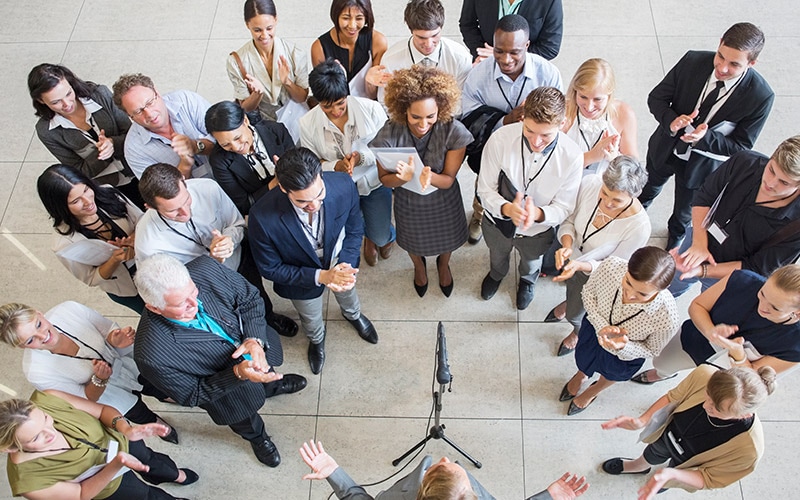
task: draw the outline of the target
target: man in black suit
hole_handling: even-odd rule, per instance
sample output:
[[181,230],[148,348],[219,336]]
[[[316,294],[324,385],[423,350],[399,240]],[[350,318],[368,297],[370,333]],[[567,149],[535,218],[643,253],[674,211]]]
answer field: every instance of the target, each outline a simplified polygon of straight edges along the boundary
[[253,255],[262,276],[273,282],[275,292],[280,296],[291,300],[300,317],[302,327],[309,339],[308,358],[312,373],[320,374],[325,360],[325,325],[323,315],[323,293],[326,288],[331,290],[340,307],[342,315],[355,329],[361,338],[372,344],[378,343],[378,336],[372,323],[361,311],[361,305],[355,287],[359,264],[361,243],[364,230],[358,191],[349,174],[342,172],[323,172],[319,158],[309,149],[301,147],[286,152],[276,164],[275,172],[280,188],[269,191],[251,208],[249,223],[249,233]]
[[264,304],[257,289],[236,272],[229,269],[209,256],[199,256],[185,265],[175,258],[166,254],[157,254],[142,261],[138,266],[135,282],[146,307],[138,326],[134,349],[134,358],[141,373],[178,404],[189,407],[199,406],[205,410],[217,425],[227,425],[237,434],[249,441],[258,461],[275,468],[280,462],[280,455],[267,434],[258,411],[268,397],[301,391],[306,385],[306,379],[300,375],[275,373],[272,367],[283,363],[283,354],[280,338],[264,319]]
[[563,32],[563,9],[561,0],[464,0],[459,21],[459,26],[464,42],[477,62],[492,55],[492,43],[498,19],[510,14],[518,14],[528,21],[530,43],[527,50],[548,60],[554,59],[559,54]]
[[758,27],[749,23],[736,23],[724,33],[716,53],[709,51],[688,51],[648,96],[648,108],[659,123],[648,144],[647,165],[649,180],[638,200],[647,208],[670,177],[675,174],[675,195],[673,213],[668,222],[669,235],[666,249],[673,249],[684,236],[691,219],[691,205],[694,192],[701,187],[706,177],[731,155],[739,151],[751,149],[768,118],[775,95],[762,76],[753,69],[764,43],[764,35]]

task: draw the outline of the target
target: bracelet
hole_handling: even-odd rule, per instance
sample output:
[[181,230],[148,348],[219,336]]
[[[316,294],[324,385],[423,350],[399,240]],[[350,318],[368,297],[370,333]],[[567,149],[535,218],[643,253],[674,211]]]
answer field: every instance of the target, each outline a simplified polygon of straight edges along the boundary
[[91,383],[97,387],[103,388],[107,386],[108,384],[108,379],[100,379],[100,378],[93,374],[91,378]]
[[708,268],[708,264],[704,263],[702,265],[701,263],[702,272],[701,279],[705,279],[707,276]]
[[234,374],[238,380],[248,380],[245,378],[241,377],[237,368],[240,365],[234,365],[233,370]]
[[742,365],[746,363],[747,362],[747,358],[745,354],[745,357],[741,360],[737,360],[731,355],[729,355],[729,358],[732,363],[736,365]]
[[129,419],[122,415],[117,415],[119,416],[114,417],[111,422],[111,428],[116,431],[117,430],[116,425],[119,420],[124,420],[129,424],[127,425],[132,425]]

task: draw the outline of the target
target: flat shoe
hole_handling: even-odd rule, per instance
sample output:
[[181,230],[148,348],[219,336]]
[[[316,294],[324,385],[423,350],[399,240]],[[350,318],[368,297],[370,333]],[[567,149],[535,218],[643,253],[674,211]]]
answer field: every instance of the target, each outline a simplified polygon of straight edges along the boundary
[[574,401],[570,401],[570,405],[568,409],[567,415],[572,416],[580,413],[587,409],[596,399],[596,395],[585,407],[581,407],[577,405]]
[[393,252],[394,245],[394,241],[392,241],[383,246],[379,247],[379,254],[381,258],[385,260],[390,258]]
[[545,323],[550,323],[559,322],[565,319],[563,318],[565,317],[558,318],[555,313],[556,308],[554,307],[547,315],[545,319],[544,320]]
[[623,460],[633,460],[629,458],[616,457],[605,461],[602,465],[602,470],[607,473],[613,475],[631,474],[636,475],[644,475],[650,472],[651,468],[647,468],[646,470],[637,472],[625,472],[624,469]]
[[565,356],[573,352],[575,349],[574,347],[572,348],[566,346],[563,339],[558,348],[557,355],[557,356],[562,357],[560,356]]
[[673,375],[656,380],[650,381],[647,376],[647,371],[644,371],[635,376],[631,378],[631,381],[637,383],[645,385],[651,385],[655,383],[673,378],[677,376],[677,373],[673,374]]
[[559,401],[562,402],[569,401],[573,399],[576,395],[575,394],[571,394],[568,390],[568,381],[563,387],[559,397]]

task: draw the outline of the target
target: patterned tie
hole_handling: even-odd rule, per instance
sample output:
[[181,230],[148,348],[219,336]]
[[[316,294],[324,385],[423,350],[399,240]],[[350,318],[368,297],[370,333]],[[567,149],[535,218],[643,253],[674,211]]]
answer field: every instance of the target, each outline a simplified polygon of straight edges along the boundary
[[435,67],[436,64],[430,59],[426,57],[422,59],[423,60],[419,63],[425,67]]

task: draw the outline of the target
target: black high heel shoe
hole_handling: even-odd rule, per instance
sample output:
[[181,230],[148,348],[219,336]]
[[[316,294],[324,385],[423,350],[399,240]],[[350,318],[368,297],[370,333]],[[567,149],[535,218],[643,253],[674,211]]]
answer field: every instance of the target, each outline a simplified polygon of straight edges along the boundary
[[[449,263],[448,264],[448,273],[450,274],[451,280],[450,284],[445,286],[440,284],[440,288],[445,297],[450,297],[454,286],[454,282],[450,268]],[[440,268],[440,257],[442,256],[437,256],[436,260],[437,266],[437,274]]]
[[[415,290],[419,297],[424,297],[428,289],[428,285],[427,281],[424,285],[418,285],[415,280],[413,282]],[[421,258],[423,265],[426,269],[426,279],[427,277],[427,264],[425,256],[421,256]]]

